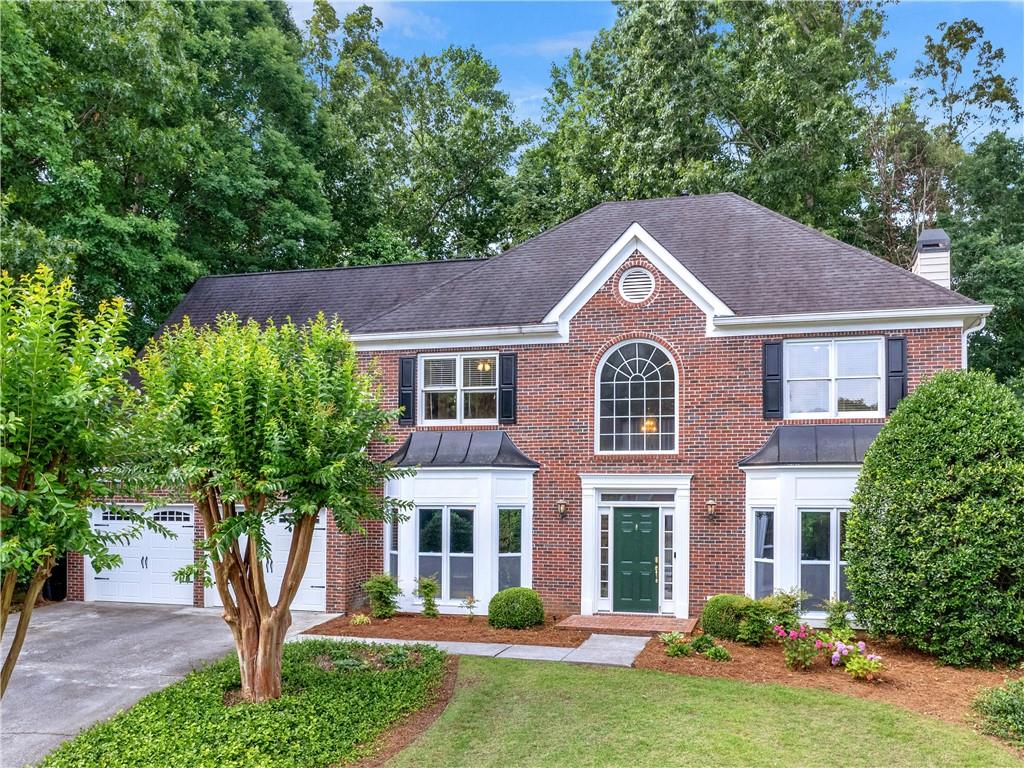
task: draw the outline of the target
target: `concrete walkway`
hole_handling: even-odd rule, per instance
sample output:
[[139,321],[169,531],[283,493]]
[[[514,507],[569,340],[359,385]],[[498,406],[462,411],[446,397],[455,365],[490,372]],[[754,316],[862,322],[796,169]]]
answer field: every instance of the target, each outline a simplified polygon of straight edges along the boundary
[[649,636],[644,637],[594,634],[576,648],[550,646],[417,640],[343,636],[308,635],[299,634],[292,639],[330,639],[341,641],[388,644],[428,644],[452,654],[533,660],[556,661],[625,667],[630,667],[637,656],[649,640]]

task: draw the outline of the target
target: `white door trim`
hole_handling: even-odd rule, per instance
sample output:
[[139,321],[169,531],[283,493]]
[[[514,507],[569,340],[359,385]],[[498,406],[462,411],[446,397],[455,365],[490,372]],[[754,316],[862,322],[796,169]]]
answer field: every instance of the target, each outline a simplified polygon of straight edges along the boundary
[[[581,473],[582,544],[581,561],[581,615],[591,615],[598,611],[600,575],[600,492],[673,492],[675,496],[674,507],[674,533],[673,538],[674,558],[673,579],[674,615],[679,618],[689,618],[690,508],[690,487],[692,474],[597,474]],[[620,506],[629,506],[631,502],[620,502]],[[659,536],[659,552],[664,540]]]

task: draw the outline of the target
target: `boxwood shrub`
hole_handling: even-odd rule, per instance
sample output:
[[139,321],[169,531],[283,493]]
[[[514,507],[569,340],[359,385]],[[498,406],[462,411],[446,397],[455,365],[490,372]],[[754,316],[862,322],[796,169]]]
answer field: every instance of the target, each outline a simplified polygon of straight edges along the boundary
[[515,587],[503,590],[494,595],[488,604],[488,622],[495,628],[523,629],[544,623],[544,611],[542,602],[537,592],[529,588]]
[[234,653],[168,687],[147,696],[131,708],[81,733],[49,755],[42,763],[43,768],[169,766],[216,766],[220,768],[320,768],[349,762],[367,753],[375,739],[392,724],[428,703],[444,676],[444,654],[431,646],[379,646],[323,640],[312,640],[285,644],[282,669],[283,689],[280,699],[257,704],[241,703],[226,707],[224,698],[240,686],[238,662]]
[[708,634],[721,639],[737,640],[740,632],[740,626],[744,619],[748,608],[755,602],[745,595],[721,594],[712,597],[708,600],[702,613],[700,622],[702,630]]
[[1024,660],[1024,480],[1024,405],[985,372],[948,371],[936,375],[903,400],[866,454],[846,524],[846,573],[858,621],[874,635],[897,635],[910,645],[953,665],[983,665]]

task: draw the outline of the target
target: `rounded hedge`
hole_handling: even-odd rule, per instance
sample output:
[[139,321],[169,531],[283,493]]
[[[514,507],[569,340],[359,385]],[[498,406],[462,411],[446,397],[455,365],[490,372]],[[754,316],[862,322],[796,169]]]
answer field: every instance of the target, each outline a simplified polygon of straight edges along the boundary
[[523,629],[544,623],[544,611],[542,602],[537,592],[529,588],[515,587],[503,590],[494,595],[488,604],[488,623],[495,628]]
[[740,632],[740,625],[746,617],[747,610],[755,603],[752,599],[743,595],[721,594],[712,597],[708,600],[702,613],[700,623],[702,629],[705,633],[721,639],[737,640]]
[[858,621],[874,635],[896,635],[909,644],[953,665],[987,665],[997,661],[1011,663],[1024,659],[1024,404],[988,373],[947,371],[936,375],[903,400],[867,452],[846,523],[846,574]]

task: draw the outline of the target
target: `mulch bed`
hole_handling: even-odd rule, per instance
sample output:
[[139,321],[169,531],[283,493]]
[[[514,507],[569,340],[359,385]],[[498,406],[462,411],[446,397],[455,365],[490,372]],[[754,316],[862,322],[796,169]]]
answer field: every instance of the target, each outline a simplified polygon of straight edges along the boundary
[[373,746],[373,752],[353,763],[356,768],[378,768],[387,764],[391,758],[408,746],[440,716],[447,706],[455,690],[458,668],[458,656],[445,659],[445,675],[430,704],[408,716],[385,732]]
[[543,626],[523,630],[495,629],[488,625],[486,616],[476,616],[471,620],[465,616],[441,616],[434,618],[425,617],[420,614],[398,614],[391,619],[373,619],[370,625],[351,625],[349,616],[341,616],[306,630],[307,634],[428,641],[445,641],[576,647],[582,644],[592,633],[586,631],[557,629],[550,618]]
[[727,678],[760,683],[772,683],[821,689],[885,702],[954,723],[973,723],[970,703],[981,689],[1001,685],[1006,677],[1014,678],[1024,676],[1024,670],[998,670],[960,669],[939,665],[933,657],[902,647],[898,644],[868,640],[868,650],[882,656],[885,663],[881,681],[854,681],[840,668],[832,669],[824,658],[819,658],[811,669],[805,672],[790,671],[785,665],[781,646],[775,642],[757,648],[720,640],[733,656],[730,662],[717,662],[698,656],[670,658],[664,653],[664,643],[653,637],[635,661],[635,667],[697,676]]

